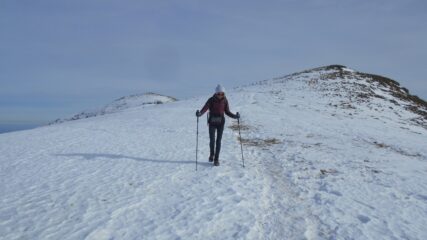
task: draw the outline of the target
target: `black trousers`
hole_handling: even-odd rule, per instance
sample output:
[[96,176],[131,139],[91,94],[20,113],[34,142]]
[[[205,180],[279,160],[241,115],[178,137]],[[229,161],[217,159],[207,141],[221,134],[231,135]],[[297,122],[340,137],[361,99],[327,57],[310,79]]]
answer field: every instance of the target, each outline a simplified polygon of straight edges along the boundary
[[[218,125],[220,126],[215,126],[210,124],[209,127],[210,147],[210,156],[214,156],[216,161],[217,159],[218,161],[221,148],[221,141],[224,128],[224,124]],[[215,132],[217,133],[216,136],[216,142],[215,139]],[[215,147],[215,142],[216,144],[216,150]]]

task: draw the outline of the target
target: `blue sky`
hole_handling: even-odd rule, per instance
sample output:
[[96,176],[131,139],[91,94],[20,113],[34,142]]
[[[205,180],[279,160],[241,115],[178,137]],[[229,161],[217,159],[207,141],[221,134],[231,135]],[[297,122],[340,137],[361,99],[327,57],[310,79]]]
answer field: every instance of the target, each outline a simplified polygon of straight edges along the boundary
[[1,0],[0,6],[0,122],[44,122],[71,115],[82,110],[99,107],[124,95],[152,91],[181,98],[186,98],[211,93],[217,83],[223,83],[227,88],[287,74],[309,68],[332,64],[343,64],[360,71],[383,75],[397,80],[415,94],[427,100],[427,80],[424,72],[427,61],[427,1],[399,0],[341,0],[235,1],[197,1],[77,0],[69,1],[47,0]]

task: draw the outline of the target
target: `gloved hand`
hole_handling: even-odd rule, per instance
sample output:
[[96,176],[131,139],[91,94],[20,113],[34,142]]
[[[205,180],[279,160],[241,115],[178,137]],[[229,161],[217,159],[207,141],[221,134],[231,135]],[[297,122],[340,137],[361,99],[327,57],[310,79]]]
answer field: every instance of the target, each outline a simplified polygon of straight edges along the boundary
[[238,111],[236,114],[236,119],[240,119],[240,115]]
[[196,112],[196,117],[200,117],[201,115],[200,111],[198,109]]

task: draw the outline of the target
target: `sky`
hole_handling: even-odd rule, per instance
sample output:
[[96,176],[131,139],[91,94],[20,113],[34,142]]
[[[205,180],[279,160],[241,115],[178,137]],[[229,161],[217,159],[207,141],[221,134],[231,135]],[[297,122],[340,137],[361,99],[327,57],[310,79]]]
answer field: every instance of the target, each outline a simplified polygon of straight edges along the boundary
[[45,0],[1,0],[0,8],[0,123],[45,123],[59,118],[68,117],[83,110],[99,108],[120,97],[136,93],[155,92],[183,99],[212,93],[218,82],[230,88],[311,68],[333,64],[345,65],[355,70],[382,75],[398,81],[413,93],[427,100],[427,78],[425,74],[427,60],[427,0],[332,0],[234,1],[230,0],[200,1],[183,0],[175,1],[159,0],[155,1],[133,0],[75,0],[71,1]]

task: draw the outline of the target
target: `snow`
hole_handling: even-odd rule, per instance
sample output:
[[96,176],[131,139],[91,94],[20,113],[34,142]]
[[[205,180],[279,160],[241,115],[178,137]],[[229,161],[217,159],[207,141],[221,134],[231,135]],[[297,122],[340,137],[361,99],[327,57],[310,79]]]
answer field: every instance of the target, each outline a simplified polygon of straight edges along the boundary
[[[134,106],[115,113],[18,132],[0,134],[0,180],[0,239],[427,239],[427,147],[427,130],[411,121],[415,114],[386,100],[375,98],[368,102],[350,102],[354,108],[334,104],[348,98],[346,89],[337,96],[328,87],[343,84],[344,79],[321,81],[310,81],[333,71],[317,71],[288,76],[230,90],[227,94],[232,112],[240,111],[242,118],[242,137],[244,141],[245,169],[242,165],[238,132],[229,128],[236,124],[235,120],[227,119],[220,159],[221,167],[213,167],[208,161],[208,133],[204,115],[199,124],[199,166],[195,172],[196,117],[195,110],[201,108],[209,96],[205,96],[148,107]],[[346,79],[350,82],[365,83],[364,80]]]
[[136,94],[120,98],[115,100],[109,104],[100,109],[96,110],[87,110],[77,114],[70,118],[64,119],[58,119],[49,124],[56,124],[64,122],[94,117],[107,114],[116,113],[130,108],[141,107],[147,107],[176,101],[177,99],[171,97],[158,94],[154,93],[145,93],[143,94]]
[[357,72],[355,70],[345,67],[344,66],[343,71],[353,72]]

